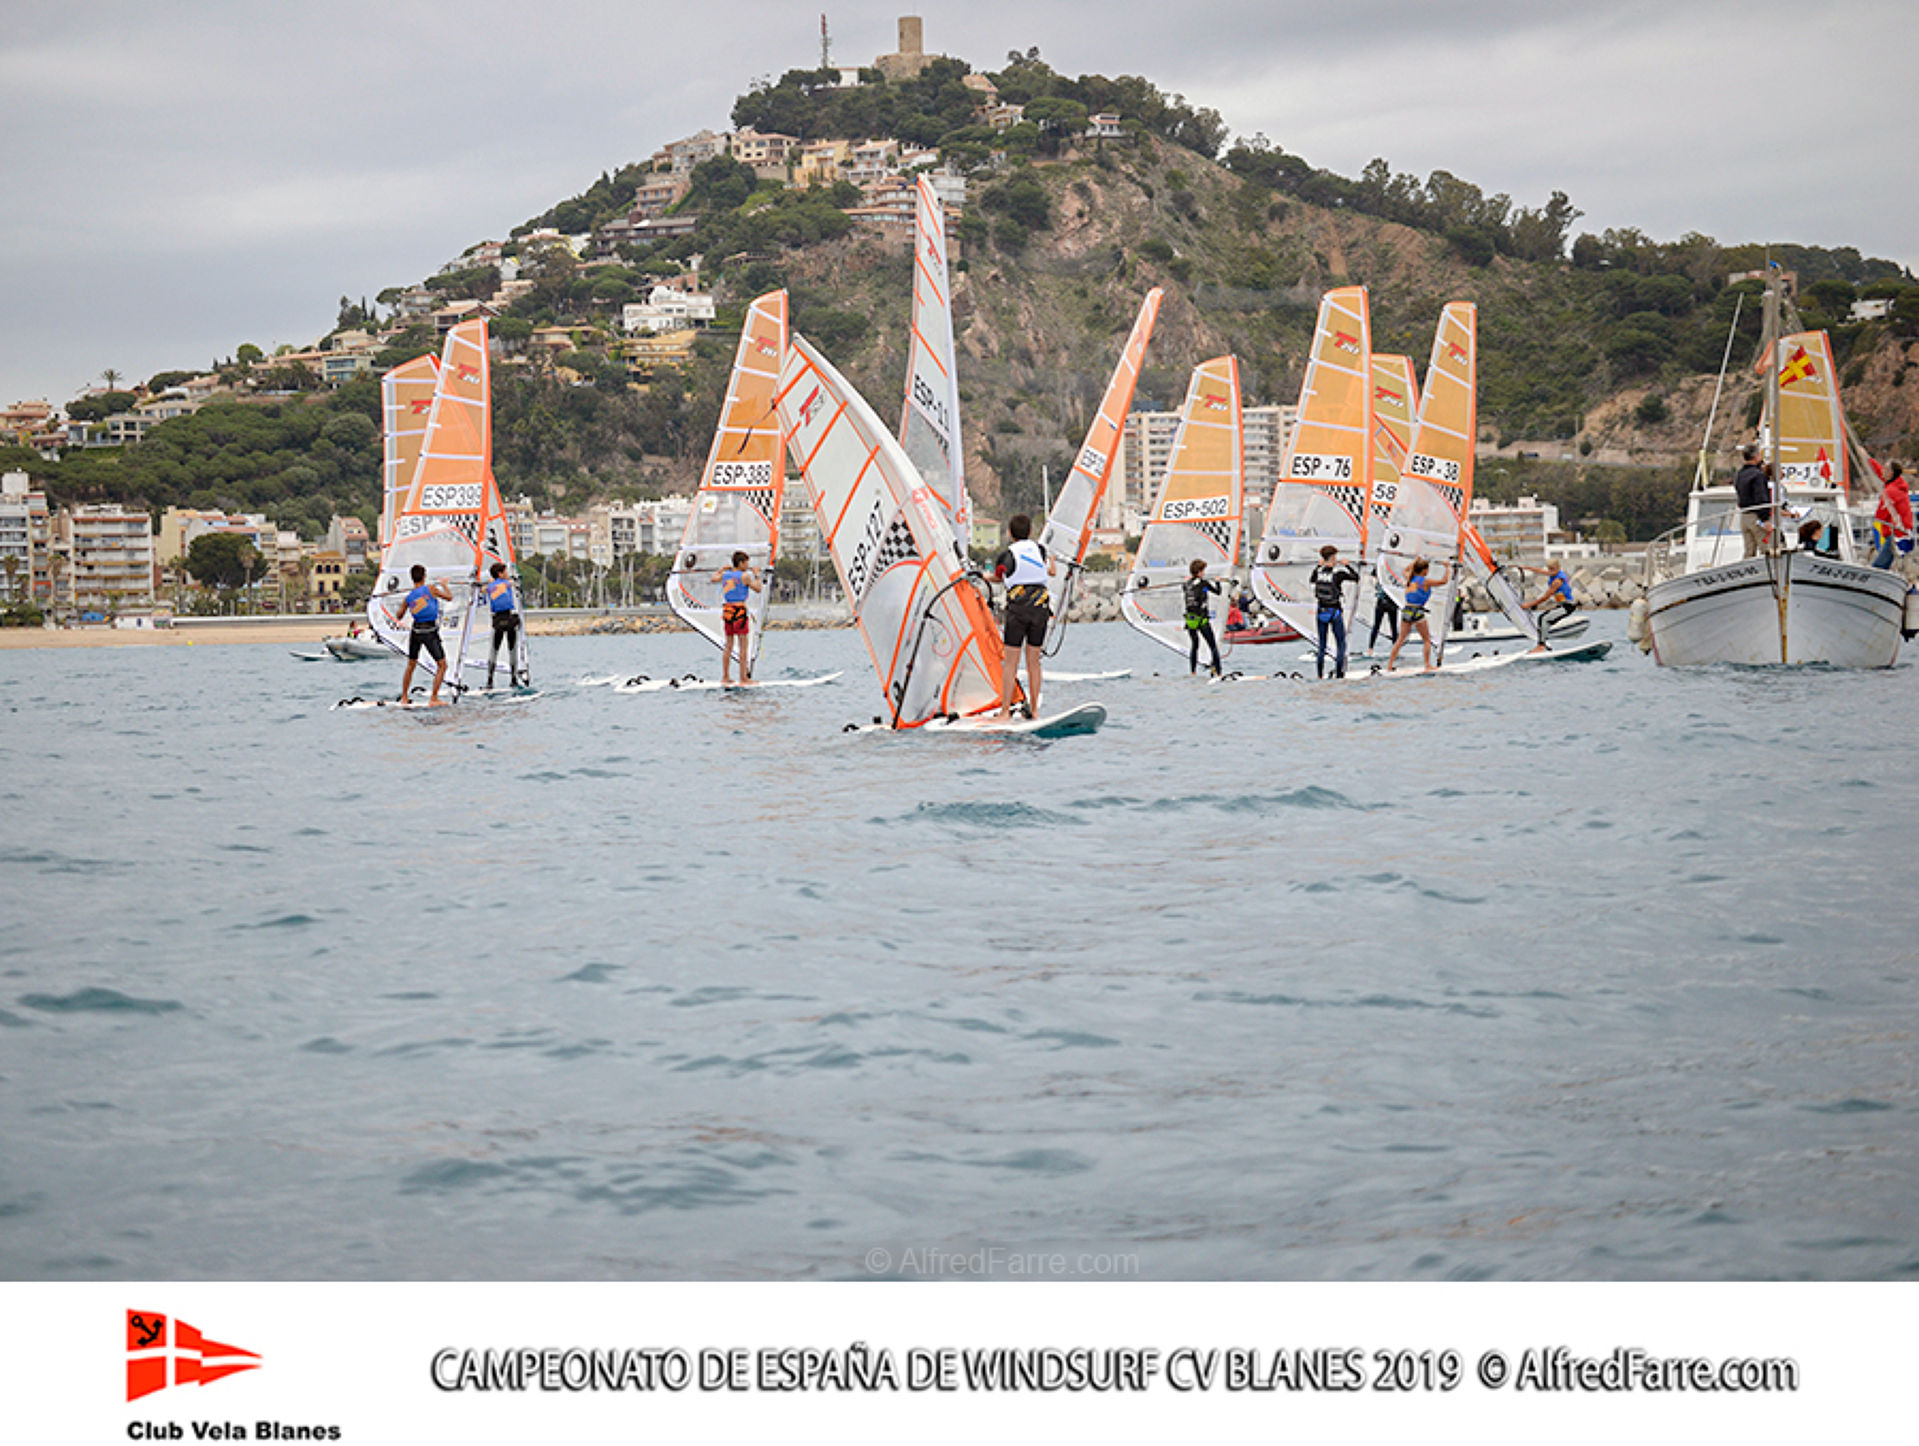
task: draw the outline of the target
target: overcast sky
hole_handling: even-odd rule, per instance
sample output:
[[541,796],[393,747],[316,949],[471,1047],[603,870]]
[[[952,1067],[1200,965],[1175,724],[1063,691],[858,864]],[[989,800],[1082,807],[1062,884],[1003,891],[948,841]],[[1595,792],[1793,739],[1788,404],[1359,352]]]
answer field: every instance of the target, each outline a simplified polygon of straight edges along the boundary
[[[173,0],[0,0],[0,399],[68,400],[110,367],[135,380],[163,369],[205,367],[243,342],[308,344],[331,327],[338,301],[421,279],[474,241],[497,237],[608,171],[700,127],[726,128],[731,101],[754,79],[817,63],[819,9],[764,0],[711,0],[693,5],[401,0]],[[1585,212],[1574,232],[1632,225],[1661,240],[1698,230],[1720,239],[1847,245],[1912,266],[1919,261],[1919,87],[1912,74],[1919,10],[1910,0],[1745,0],[1741,3],[1379,0],[1225,0],[1190,8],[1157,0],[975,0],[923,10],[927,48],[997,70],[1009,50],[1036,47],[1062,73],[1138,74],[1219,112],[1235,134],[1261,133],[1312,163],[1352,176],[1374,155],[1421,177],[1439,168],[1534,207],[1560,188]],[[894,48],[899,4],[828,5],[836,63],[859,64]]]

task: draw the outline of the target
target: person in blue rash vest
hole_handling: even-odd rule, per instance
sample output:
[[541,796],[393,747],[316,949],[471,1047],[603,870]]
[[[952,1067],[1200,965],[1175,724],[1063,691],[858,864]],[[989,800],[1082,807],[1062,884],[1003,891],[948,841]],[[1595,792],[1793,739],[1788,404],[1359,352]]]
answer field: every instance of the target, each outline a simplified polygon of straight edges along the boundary
[[409,700],[411,683],[420,653],[424,650],[436,661],[437,666],[428,702],[431,707],[440,705],[439,692],[447,670],[447,661],[439,635],[440,602],[452,600],[452,594],[443,582],[427,583],[425,565],[415,563],[409,572],[414,587],[406,594],[399,617],[411,617],[407,662],[398,699],[403,703]]
[[518,686],[520,680],[518,670],[518,641],[520,622],[515,585],[507,576],[504,562],[495,562],[490,569],[490,579],[482,590],[491,611],[492,637],[486,682],[489,689],[493,688],[498,655],[504,642],[509,662],[510,685]]
[[1347,673],[1347,632],[1344,614],[1344,586],[1349,583],[1357,588],[1360,578],[1356,568],[1340,562],[1337,545],[1327,544],[1320,549],[1320,562],[1308,576],[1317,602],[1317,676],[1325,677],[1328,632],[1332,634],[1336,644],[1335,678],[1343,678]]
[[1537,613],[1538,642],[1532,652],[1547,652],[1547,642],[1551,628],[1577,610],[1571,579],[1561,563],[1555,563],[1548,572],[1547,586],[1540,596],[1527,604],[1528,610]]
[[1387,658],[1386,671],[1394,671],[1400,650],[1416,628],[1422,638],[1423,667],[1431,669],[1431,636],[1426,622],[1433,585],[1430,562],[1424,558],[1416,558],[1410,567],[1401,612],[1399,633]]
[[1007,584],[1002,639],[1002,697],[998,717],[1010,718],[1019,658],[1024,651],[1027,682],[1026,705],[1030,716],[1038,716],[1042,676],[1042,648],[1050,617],[1048,579],[1056,570],[1042,545],[1031,539],[1031,518],[1023,513],[1008,520],[1009,545],[995,561],[995,576]]
[[722,618],[724,642],[722,673],[722,686],[730,686],[733,655],[737,642],[741,686],[750,684],[750,636],[751,618],[748,604],[750,592],[762,591],[762,584],[756,570],[747,566],[749,555],[744,551],[735,551],[731,558],[731,565],[715,574],[711,580],[722,588]]

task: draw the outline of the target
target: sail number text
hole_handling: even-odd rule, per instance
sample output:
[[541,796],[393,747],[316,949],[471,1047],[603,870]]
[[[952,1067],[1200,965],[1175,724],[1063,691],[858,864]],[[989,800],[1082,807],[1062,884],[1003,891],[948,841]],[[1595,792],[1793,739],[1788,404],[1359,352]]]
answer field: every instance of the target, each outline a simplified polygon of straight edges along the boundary
[[1405,469],[1407,473],[1456,485],[1460,482],[1461,468],[1457,461],[1438,459],[1426,454],[1412,454]]
[[934,425],[941,435],[942,443],[950,433],[951,427],[946,405],[940,400],[930,384],[923,377],[915,375],[913,382],[913,401]]
[[1290,478],[1306,480],[1350,480],[1353,475],[1353,458],[1345,455],[1313,454],[1295,454],[1291,460]]
[[1230,515],[1229,500],[1226,496],[1208,498],[1168,500],[1164,505],[1161,518],[1167,522],[1224,519]]
[[712,483],[718,487],[764,487],[772,485],[773,477],[772,463],[768,461],[747,462],[721,462],[714,465]]
[[420,510],[434,512],[478,510],[481,505],[481,488],[479,483],[427,485],[421,489]]

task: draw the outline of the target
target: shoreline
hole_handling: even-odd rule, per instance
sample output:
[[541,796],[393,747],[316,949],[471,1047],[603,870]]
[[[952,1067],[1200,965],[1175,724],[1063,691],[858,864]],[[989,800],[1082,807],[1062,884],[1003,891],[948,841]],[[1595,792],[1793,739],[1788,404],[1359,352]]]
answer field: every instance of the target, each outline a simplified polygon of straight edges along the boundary
[[[324,638],[341,634],[353,619],[339,614],[261,622],[246,619],[225,623],[195,623],[186,627],[124,629],[102,626],[62,629],[32,628],[0,628],[0,651],[135,646],[225,646],[239,644],[319,644]],[[528,637],[555,637],[692,632],[672,618],[610,618],[598,613],[580,617],[534,619],[527,627]],[[784,618],[767,621],[768,632],[852,626],[851,618],[837,619]]]

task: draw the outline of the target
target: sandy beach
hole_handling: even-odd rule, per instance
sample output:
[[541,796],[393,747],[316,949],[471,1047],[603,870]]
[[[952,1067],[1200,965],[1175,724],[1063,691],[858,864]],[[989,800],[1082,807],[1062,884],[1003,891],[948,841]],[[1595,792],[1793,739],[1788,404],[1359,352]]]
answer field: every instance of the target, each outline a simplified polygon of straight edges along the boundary
[[309,644],[343,632],[346,620],[331,615],[304,620],[277,620],[266,623],[243,622],[153,629],[119,629],[103,626],[64,629],[24,628],[0,628],[0,650],[43,648],[72,648],[134,646],[198,646],[242,643]]

